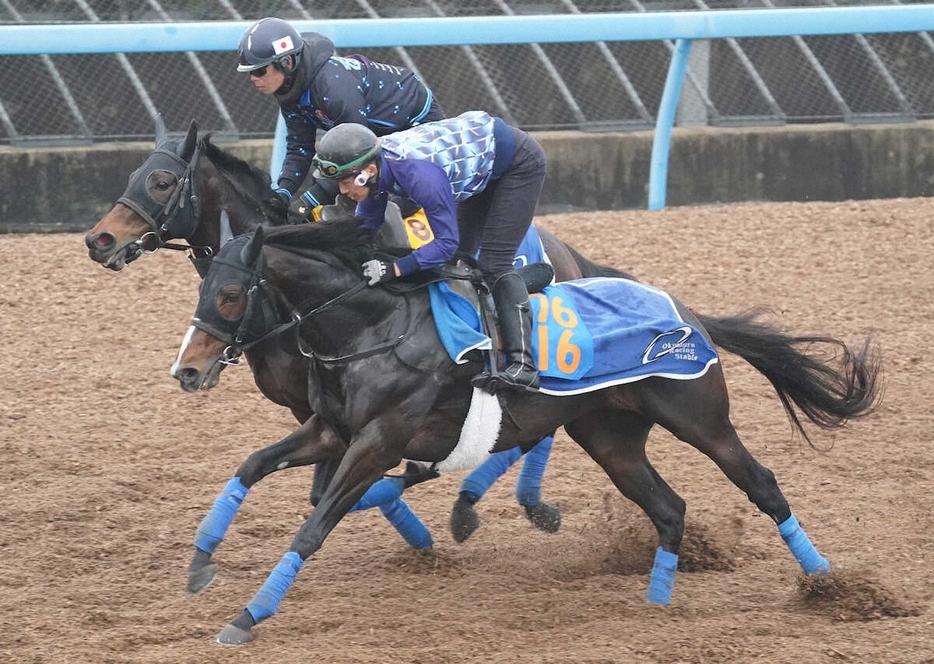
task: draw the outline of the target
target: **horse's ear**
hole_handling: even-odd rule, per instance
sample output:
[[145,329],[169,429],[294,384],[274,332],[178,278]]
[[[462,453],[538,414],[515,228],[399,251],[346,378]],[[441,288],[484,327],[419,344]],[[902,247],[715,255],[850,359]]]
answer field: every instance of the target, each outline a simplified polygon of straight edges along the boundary
[[256,229],[253,236],[242,249],[241,254],[241,259],[246,266],[254,266],[261,252],[264,241],[264,236],[263,227],[259,225]]
[[155,144],[158,149],[167,139],[167,131],[161,113],[156,115],[155,124]]
[[181,144],[177,152],[178,154],[183,160],[188,161],[194,153],[197,141],[197,133],[198,131],[196,122],[193,118],[190,122],[187,134],[184,140]]
[[228,213],[226,209],[222,209],[220,213],[220,231],[219,246],[223,247],[228,242],[232,241],[234,237],[231,226]]

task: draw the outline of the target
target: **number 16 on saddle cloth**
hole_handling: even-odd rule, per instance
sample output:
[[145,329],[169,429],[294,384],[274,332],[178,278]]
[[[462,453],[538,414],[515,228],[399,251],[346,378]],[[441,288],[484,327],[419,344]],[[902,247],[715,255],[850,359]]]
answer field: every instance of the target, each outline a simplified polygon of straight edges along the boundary
[[678,379],[692,379],[704,374],[709,366],[719,360],[717,354],[701,333],[682,319],[668,293],[632,280],[609,278],[592,278],[556,284],[530,296],[535,326],[532,345],[542,380],[542,392],[554,394],[576,394],[654,376]]

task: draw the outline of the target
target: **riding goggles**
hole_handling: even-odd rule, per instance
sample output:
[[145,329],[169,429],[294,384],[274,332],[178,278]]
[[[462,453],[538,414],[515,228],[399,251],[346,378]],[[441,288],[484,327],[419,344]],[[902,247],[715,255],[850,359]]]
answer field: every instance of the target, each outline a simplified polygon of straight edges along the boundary
[[379,141],[373,147],[360,157],[345,164],[340,164],[326,160],[317,155],[313,158],[315,166],[315,170],[314,177],[318,178],[333,179],[341,179],[355,175],[362,170],[359,166],[370,160],[378,151],[380,147]]

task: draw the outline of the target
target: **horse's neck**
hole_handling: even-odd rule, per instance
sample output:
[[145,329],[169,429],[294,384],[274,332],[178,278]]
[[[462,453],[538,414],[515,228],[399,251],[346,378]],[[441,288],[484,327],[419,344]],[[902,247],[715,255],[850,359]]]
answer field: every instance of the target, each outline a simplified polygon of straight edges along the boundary
[[233,237],[255,230],[265,219],[257,203],[250,196],[233,185],[210,160],[205,159],[204,167],[199,171],[199,183],[201,203],[198,228],[190,241],[192,245],[210,246],[216,253],[222,240],[228,233]]
[[[361,280],[344,266],[336,267],[332,264],[294,257],[285,268],[283,261],[274,260],[267,263],[267,279],[281,293],[290,313],[305,316],[302,327],[303,335],[316,352],[326,355],[343,355],[391,341],[405,332],[408,322],[405,317],[409,308],[404,302],[413,295],[393,295],[381,288],[360,288]],[[306,314],[333,300],[345,297],[337,305],[324,307],[310,316]],[[281,251],[275,254],[289,254]]]

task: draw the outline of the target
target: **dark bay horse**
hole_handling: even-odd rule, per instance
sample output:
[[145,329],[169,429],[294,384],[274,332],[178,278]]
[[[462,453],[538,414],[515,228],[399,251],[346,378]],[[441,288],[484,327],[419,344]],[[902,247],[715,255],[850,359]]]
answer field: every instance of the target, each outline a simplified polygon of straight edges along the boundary
[[[90,258],[115,272],[144,255],[162,248],[186,251],[201,277],[224,241],[250,231],[262,224],[284,224],[267,206],[272,191],[268,174],[212,144],[209,136],[199,136],[196,123],[192,120],[184,137],[171,139],[160,116],[156,123],[155,150],[130,177],[127,188],[114,206],[84,237]],[[247,350],[248,364],[260,391],[274,403],[289,408],[300,424],[308,421],[312,414],[303,382],[307,372],[307,358],[282,347],[282,339],[272,338]],[[629,275],[592,263],[544,229],[537,229],[558,281],[610,273],[619,276]],[[340,442],[323,435],[310,457],[316,465],[311,496],[314,504],[336,467],[344,448]],[[290,451],[273,446],[251,461],[246,483],[248,487],[287,459]],[[525,506],[526,514],[535,527],[551,531],[561,521],[556,507],[543,502]],[[391,247],[408,246],[408,235],[400,215],[383,226],[379,241]],[[479,522],[471,507],[458,502],[452,515],[452,526],[464,539]],[[225,364],[218,364],[204,386],[214,386]]]
[[[779,533],[806,574],[827,574],[831,565],[817,551],[799,525],[772,472],[758,463],[741,442],[730,420],[727,389],[719,361],[689,381],[656,376],[568,396],[504,393],[494,397],[471,388],[468,380],[481,369],[477,361],[456,365],[441,346],[424,289],[397,294],[384,288],[367,288],[358,267],[372,252],[372,237],[354,218],[320,225],[256,230],[253,238],[241,237],[222,248],[204,280],[196,313],[172,373],[186,389],[202,386],[232,347],[245,347],[274,336],[291,336],[296,351],[309,359],[309,396],[317,416],[279,443],[297,449],[326,430],[346,444],[346,452],[315,508],[297,533],[290,548],[243,612],[217,636],[220,643],[235,644],[251,641],[253,625],[273,615],[301,567],[371,484],[405,458],[433,464],[442,463],[478,429],[494,452],[515,446],[527,449],[560,425],[605,471],[621,493],[642,508],[657,529],[659,543],[646,597],[650,603],[669,603],[684,526],[685,503],[656,472],[645,455],[648,431],[657,423],[710,458],[747,497],[778,526]],[[820,427],[833,429],[872,411],[881,396],[881,366],[870,339],[854,352],[833,337],[792,337],[757,320],[756,314],[701,319],[676,302],[682,321],[706,337],[706,321],[718,328],[722,344],[754,365],[770,380],[793,423],[804,433],[795,408]],[[492,420],[499,430],[487,431],[480,425]],[[835,362],[821,351],[834,350]]]

